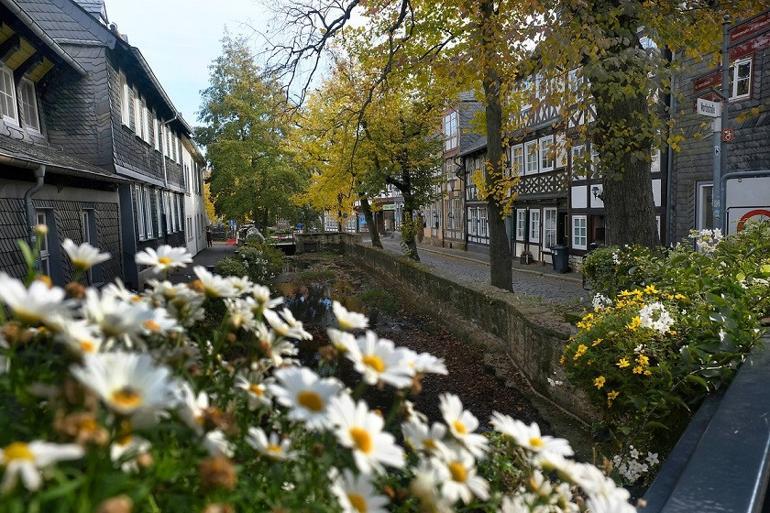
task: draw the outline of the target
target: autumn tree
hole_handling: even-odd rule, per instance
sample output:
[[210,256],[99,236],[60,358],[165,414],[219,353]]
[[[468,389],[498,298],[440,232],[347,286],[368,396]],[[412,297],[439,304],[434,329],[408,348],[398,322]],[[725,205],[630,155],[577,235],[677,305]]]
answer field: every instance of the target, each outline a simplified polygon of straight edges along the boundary
[[196,131],[196,140],[205,146],[212,171],[210,182],[210,193],[218,214],[226,219],[252,220],[263,227],[269,226],[278,218],[293,219],[298,211],[290,198],[304,186],[306,178],[292,160],[283,143],[288,127],[284,112],[284,98],[277,83],[263,73],[244,39],[224,36],[222,54],[210,65],[210,86],[202,92],[203,100],[199,118],[205,125]]

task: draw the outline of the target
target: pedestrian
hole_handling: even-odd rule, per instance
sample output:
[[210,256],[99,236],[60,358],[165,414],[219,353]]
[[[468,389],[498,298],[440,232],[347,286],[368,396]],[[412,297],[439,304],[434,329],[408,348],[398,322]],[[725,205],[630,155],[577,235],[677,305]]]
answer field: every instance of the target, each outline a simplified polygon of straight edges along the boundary
[[207,247],[212,247],[213,243],[213,236],[211,226],[207,226],[206,229],[206,235]]

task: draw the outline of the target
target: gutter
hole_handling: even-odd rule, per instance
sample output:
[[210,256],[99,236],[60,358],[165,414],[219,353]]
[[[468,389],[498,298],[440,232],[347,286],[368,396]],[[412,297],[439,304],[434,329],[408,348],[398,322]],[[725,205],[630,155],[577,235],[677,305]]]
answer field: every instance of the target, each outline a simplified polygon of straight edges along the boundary
[[22,9],[12,0],[0,0],[3,5],[16,16],[39,38],[54,51],[54,53],[82,76],[87,76],[86,70],[76,61],[55,41]]

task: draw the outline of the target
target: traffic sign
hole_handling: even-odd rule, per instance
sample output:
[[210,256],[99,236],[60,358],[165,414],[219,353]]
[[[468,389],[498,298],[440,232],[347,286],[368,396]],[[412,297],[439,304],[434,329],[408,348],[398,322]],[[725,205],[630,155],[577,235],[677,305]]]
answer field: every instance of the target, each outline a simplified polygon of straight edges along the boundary
[[726,143],[730,143],[734,141],[735,139],[735,134],[734,129],[730,128],[723,128],[721,136],[721,140]]
[[721,102],[717,102],[708,100],[703,98],[698,98],[696,106],[697,108],[697,113],[704,116],[716,118],[721,115]]

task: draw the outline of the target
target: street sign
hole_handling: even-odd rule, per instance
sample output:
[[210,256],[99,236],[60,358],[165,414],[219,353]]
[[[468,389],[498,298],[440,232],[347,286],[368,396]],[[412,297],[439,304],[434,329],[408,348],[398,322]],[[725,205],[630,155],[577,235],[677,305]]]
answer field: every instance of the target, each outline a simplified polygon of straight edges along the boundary
[[721,136],[721,140],[726,143],[730,143],[734,141],[735,139],[735,134],[734,129],[730,128],[723,128]]
[[716,118],[721,115],[721,102],[716,102],[712,101],[702,98],[697,98],[697,113],[704,116]]

